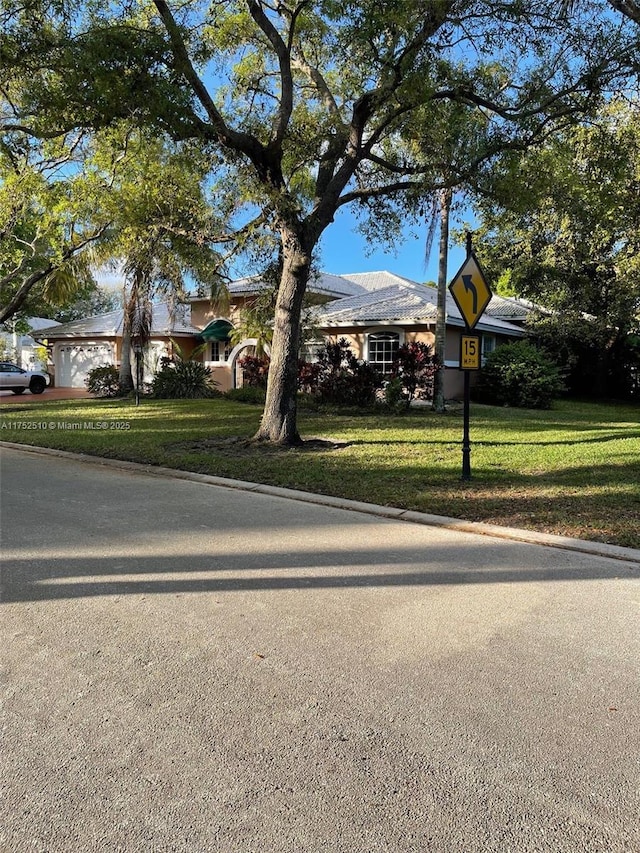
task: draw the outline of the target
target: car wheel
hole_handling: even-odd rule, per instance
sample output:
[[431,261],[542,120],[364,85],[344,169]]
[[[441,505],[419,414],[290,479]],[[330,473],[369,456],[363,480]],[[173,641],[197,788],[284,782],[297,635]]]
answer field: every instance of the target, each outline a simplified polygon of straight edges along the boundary
[[17,388],[12,388],[11,390],[13,394],[18,395],[22,394],[25,390],[25,388],[23,387],[15,387]]
[[46,384],[45,380],[41,377],[32,377],[29,388],[32,394],[41,394],[45,390]]

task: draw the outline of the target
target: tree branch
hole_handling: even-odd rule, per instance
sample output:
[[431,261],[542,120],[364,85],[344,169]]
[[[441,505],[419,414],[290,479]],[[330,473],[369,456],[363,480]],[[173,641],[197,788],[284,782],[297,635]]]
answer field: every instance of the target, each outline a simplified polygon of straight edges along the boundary
[[[246,0],[252,18],[260,29],[266,36],[272,46],[277,57],[280,72],[281,88],[280,104],[276,121],[274,135],[270,146],[277,148],[281,146],[290,120],[293,108],[293,80],[292,76],[290,50],[283,40],[280,34],[264,12],[257,0]],[[295,17],[290,25],[293,29],[295,23]]]
[[[23,305],[34,286],[44,280],[89,244],[99,239],[109,227],[110,223],[104,225],[95,232],[72,246],[67,246],[62,253],[62,261],[57,264],[50,260],[42,269],[32,272],[20,286],[7,305],[0,309],[0,323],[4,322],[15,314]],[[1,284],[5,284],[4,278]]]
[[[406,180],[378,187],[351,191],[341,196],[338,200],[337,207],[341,207],[355,201],[366,201],[370,199],[388,197],[400,192],[404,192],[411,189],[418,189],[424,186],[421,181],[413,180]],[[448,183],[444,181],[431,189],[434,191],[447,187]]]
[[609,0],[610,5],[615,9],[630,19],[640,24],[640,5],[634,0]]
[[[264,148],[253,135],[239,132],[229,127],[218,110],[206,87],[195,70],[190,58],[179,27],[166,1],[162,0],[153,0],[169,37],[177,69],[182,75],[206,113],[216,138],[223,146],[244,154],[256,165],[264,163]],[[207,129],[207,125],[203,123],[202,130]]]

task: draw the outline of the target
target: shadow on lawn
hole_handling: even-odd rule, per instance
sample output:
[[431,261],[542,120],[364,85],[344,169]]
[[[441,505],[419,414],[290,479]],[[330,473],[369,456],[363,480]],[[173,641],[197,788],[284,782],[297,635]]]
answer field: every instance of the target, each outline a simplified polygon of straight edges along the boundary
[[[519,441],[503,440],[487,441],[477,437],[472,444],[490,447],[509,446],[574,446],[582,444],[597,444],[630,439],[640,439],[640,430],[636,431],[622,431],[618,434],[612,434],[566,440],[532,441],[525,438]],[[422,439],[360,439],[349,442],[353,445],[377,445],[381,446],[388,445],[417,446],[426,445],[453,445],[457,441],[450,439],[433,439],[426,437]]]

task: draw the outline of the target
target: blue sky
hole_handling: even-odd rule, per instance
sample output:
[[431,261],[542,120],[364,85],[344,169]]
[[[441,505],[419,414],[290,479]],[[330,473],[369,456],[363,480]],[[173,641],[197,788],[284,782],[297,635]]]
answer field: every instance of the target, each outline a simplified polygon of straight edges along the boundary
[[[395,251],[379,247],[369,245],[361,234],[355,230],[356,220],[347,210],[341,210],[336,215],[335,221],[325,231],[321,243],[320,265],[323,271],[339,275],[361,272],[368,272],[385,270],[418,282],[436,281],[438,272],[438,236],[437,232],[432,246],[428,266],[425,262],[425,246],[427,231],[426,221],[421,227],[411,223],[406,230],[406,239],[397,245]],[[463,246],[450,246],[448,258],[448,280],[450,280],[464,260],[465,251]]]

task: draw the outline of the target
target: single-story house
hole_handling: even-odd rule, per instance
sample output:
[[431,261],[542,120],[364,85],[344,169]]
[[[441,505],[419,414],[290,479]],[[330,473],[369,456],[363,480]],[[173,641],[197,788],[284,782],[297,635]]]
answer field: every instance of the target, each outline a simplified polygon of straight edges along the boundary
[[[346,337],[359,358],[372,362],[384,373],[389,371],[395,350],[403,343],[415,340],[434,344],[437,309],[436,289],[387,272],[346,275],[319,274],[310,282],[308,291],[313,308],[313,327],[317,338],[307,345],[305,356],[311,359],[323,341]],[[230,283],[228,306],[223,310],[205,296],[194,296],[173,315],[162,305],[154,308],[151,342],[145,357],[145,373],[153,374],[161,355],[171,355],[175,341],[186,356],[202,345],[201,358],[212,369],[214,379],[223,391],[243,384],[239,359],[255,350],[256,340],[252,338],[232,343],[230,335],[242,311],[265,287],[260,277],[249,277]],[[40,333],[49,346],[55,371],[55,383],[60,387],[82,387],[88,371],[101,364],[119,364],[121,356],[123,311],[43,329]],[[482,337],[483,354],[489,353],[498,343],[523,336],[522,326],[531,307],[523,301],[494,296],[475,329]],[[465,325],[454,299],[447,293],[445,396],[454,398],[461,393],[463,379],[459,369],[459,341]]]

